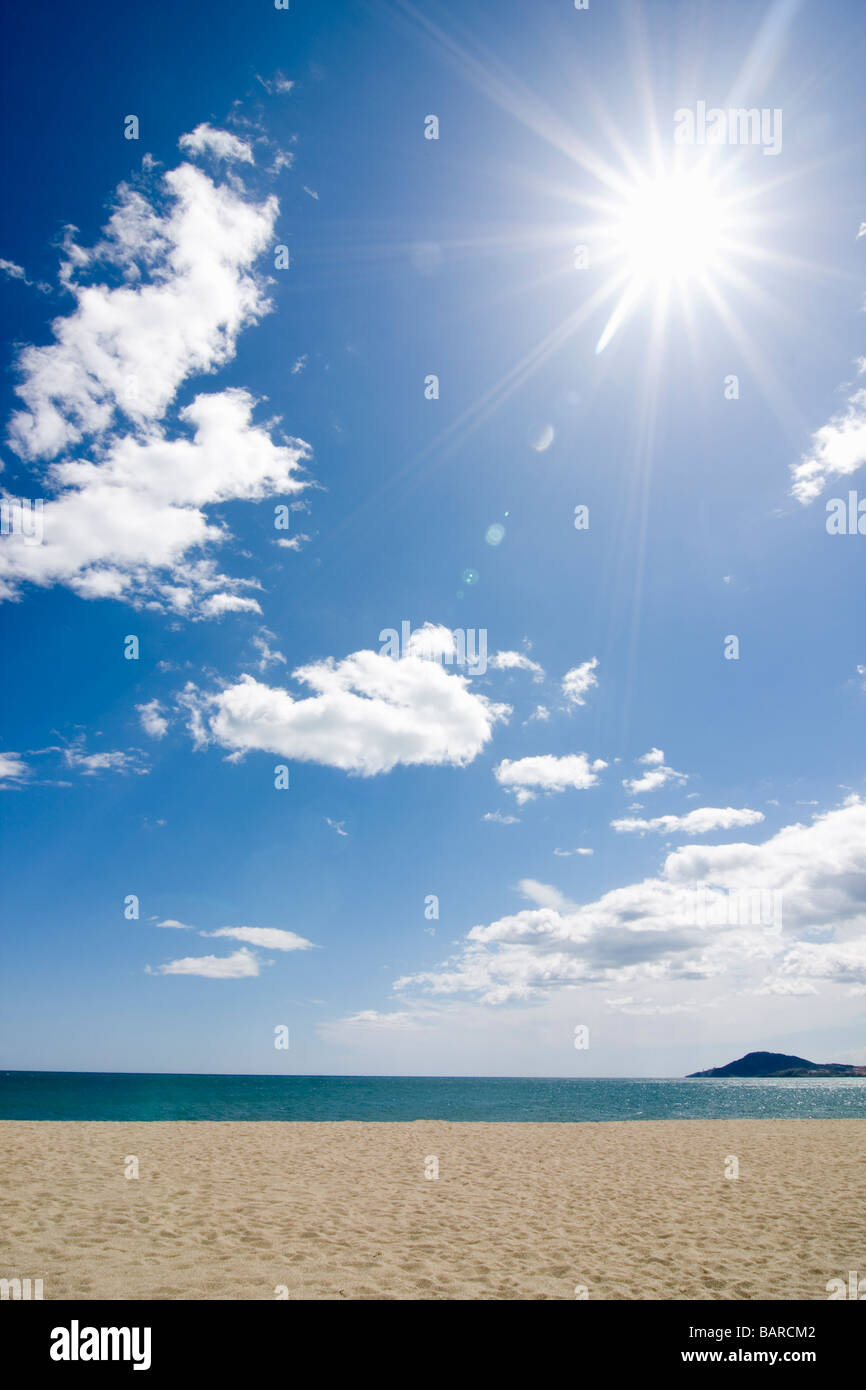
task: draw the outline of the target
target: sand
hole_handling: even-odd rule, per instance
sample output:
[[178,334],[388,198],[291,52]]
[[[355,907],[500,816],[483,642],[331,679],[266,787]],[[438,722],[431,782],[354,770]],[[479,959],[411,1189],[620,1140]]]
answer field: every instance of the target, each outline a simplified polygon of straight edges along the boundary
[[[43,1278],[45,1299],[275,1299],[280,1285],[290,1299],[574,1299],[579,1286],[593,1299],[827,1299],[826,1282],[853,1269],[866,1276],[866,1121],[833,1119],[540,1124],[466,1123],[108,1123],[0,1122],[3,1179],[0,1277]],[[724,1177],[729,1154],[740,1162],[737,1180]],[[438,1178],[424,1178],[427,1156],[438,1158]],[[124,1177],[131,1155],[138,1158],[139,1178]]]

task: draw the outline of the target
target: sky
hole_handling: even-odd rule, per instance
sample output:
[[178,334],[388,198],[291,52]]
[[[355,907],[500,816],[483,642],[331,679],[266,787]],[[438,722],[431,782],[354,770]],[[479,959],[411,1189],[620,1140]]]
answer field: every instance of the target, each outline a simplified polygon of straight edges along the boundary
[[97,3],[16,12],[7,22],[0,261],[4,341],[0,601],[5,673],[0,734],[3,900],[0,1065],[8,1069],[258,1073],[676,1076],[763,1048],[829,1061],[866,1063],[866,649],[862,603],[866,518],[866,211],[860,107],[865,36],[857,5],[840,0],[715,4],[388,2],[180,7],[157,0],[145,10]]

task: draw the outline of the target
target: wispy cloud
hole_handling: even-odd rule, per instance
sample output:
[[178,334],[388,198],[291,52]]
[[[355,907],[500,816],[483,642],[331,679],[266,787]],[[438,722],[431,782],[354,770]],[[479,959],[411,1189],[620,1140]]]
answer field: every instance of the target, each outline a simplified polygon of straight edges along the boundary
[[539,682],[544,681],[545,673],[541,665],[530,658],[524,653],[516,651],[505,650],[496,652],[488,659],[488,666],[493,669],[502,670],[524,670],[532,673],[534,681]]
[[704,807],[695,809],[683,815],[665,815],[649,819],[624,818],[611,821],[612,828],[618,832],[645,832],[699,834],[757,824],[764,820],[763,813],[751,809],[717,808]]
[[232,979],[256,977],[261,972],[258,958],[246,948],[241,948],[229,956],[221,957],[211,955],[181,958],[156,967],[145,967],[146,974],[196,976],[211,979]]
[[270,928],[260,928],[245,926],[228,926],[209,932],[201,932],[204,936],[235,939],[256,947],[287,952],[292,951],[314,949],[314,943],[289,930]]
[[598,667],[598,659],[594,657],[567,672],[562,681],[562,691],[569,705],[582,706],[586,703],[585,697],[590,690],[598,685],[598,680],[595,673]]
[[25,779],[29,770],[27,765],[17,752],[1,752],[0,757],[0,782],[16,783]]

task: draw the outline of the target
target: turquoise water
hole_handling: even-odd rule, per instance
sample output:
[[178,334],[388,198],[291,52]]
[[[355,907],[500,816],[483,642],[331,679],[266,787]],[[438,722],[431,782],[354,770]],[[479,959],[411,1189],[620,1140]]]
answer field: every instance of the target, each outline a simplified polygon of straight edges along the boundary
[[0,1119],[105,1121],[178,1120],[412,1121],[417,1120],[550,1122],[732,1118],[866,1118],[866,1078],[753,1080],[718,1079],[688,1080],[673,1079],[254,1076],[18,1072],[0,1072]]

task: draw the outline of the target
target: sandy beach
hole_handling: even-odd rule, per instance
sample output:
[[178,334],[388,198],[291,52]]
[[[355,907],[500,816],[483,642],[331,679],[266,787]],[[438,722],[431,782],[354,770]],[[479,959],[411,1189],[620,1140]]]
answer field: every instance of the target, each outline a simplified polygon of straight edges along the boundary
[[[43,1278],[45,1299],[574,1299],[579,1286],[593,1299],[827,1299],[827,1280],[866,1266],[866,1121],[829,1119],[546,1124],[414,1123],[104,1123],[0,1122],[4,1217],[0,1234],[0,1276]],[[725,1178],[726,1159],[738,1158],[739,1178]]]

